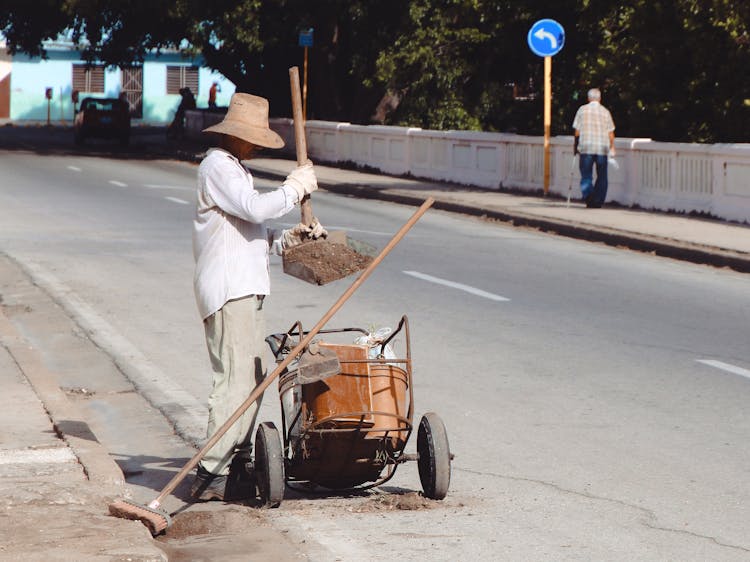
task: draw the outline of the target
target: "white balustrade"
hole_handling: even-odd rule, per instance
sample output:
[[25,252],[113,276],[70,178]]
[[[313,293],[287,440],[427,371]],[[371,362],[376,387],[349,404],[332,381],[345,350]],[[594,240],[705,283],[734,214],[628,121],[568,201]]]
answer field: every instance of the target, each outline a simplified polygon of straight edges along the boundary
[[[543,137],[468,131],[437,131],[403,127],[369,126],[323,121],[307,121],[306,126],[308,155],[317,163],[355,165],[391,174],[496,190],[517,190],[539,194],[543,188]],[[700,144],[656,142],[650,139],[617,138],[616,143],[618,168],[609,167],[608,200],[628,207],[703,214],[731,221],[750,222],[750,144]],[[570,135],[551,138],[551,163],[550,194],[567,197],[573,163],[572,184],[574,196],[580,194],[577,161],[573,162],[573,139]],[[187,114],[188,128],[193,136],[223,116],[191,111]],[[293,157],[295,147],[291,119],[271,119],[271,125],[285,140],[287,154]],[[201,121],[193,115],[203,113]]]

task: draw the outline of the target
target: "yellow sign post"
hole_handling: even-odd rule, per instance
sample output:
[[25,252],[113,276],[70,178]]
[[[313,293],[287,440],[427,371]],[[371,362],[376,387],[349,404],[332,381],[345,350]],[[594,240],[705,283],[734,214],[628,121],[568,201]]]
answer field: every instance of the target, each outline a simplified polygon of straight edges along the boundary
[[300,31],[298,41],[299,46],[304,48],[303,80],[302,93],[303,119],[306,120],[307,116],[307,95],[308,73],[308,48],[313,46],[313,35],[314,31],[312,27],[306,30]]
[[548,195],[550,180],[550,145],[551,123],[551,82],[552,60],[551,55],[544,57],[544,185],[544,195]]
[[551,102],[552,94],[551,89],[552,57],[563,48],[565,37],[564,30],[560,24],[554,20],[548,19],[543,19],[536,22],[528,32],[527,43],[534,54],[544,58],[544,176],[543,180],[544,194],[548,195],[550,182],[550,145],[551,123]]
[[306,120],[307,118],[307,95],[308,73],[308,48],[306,45],[304,48],[303,85],[302,91],[303,111],[303,119]]

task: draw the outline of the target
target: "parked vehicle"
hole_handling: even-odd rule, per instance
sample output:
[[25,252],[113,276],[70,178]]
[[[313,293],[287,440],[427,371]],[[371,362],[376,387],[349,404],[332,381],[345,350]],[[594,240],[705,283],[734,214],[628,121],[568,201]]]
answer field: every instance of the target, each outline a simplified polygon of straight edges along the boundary
[[111,138],[118,139],[121,145],[129,144],[131,124],[128,102],[118,98],[96,98],[88,97],[83,99],[74,121],[74,139],[76,144],[81,145],[89,137],[104,138]]

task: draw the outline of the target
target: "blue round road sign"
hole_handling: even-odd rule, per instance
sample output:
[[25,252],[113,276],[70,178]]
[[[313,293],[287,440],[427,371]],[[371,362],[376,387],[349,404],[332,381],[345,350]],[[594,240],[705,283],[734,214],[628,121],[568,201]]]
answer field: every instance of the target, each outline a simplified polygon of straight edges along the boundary
[[557,22],[551,19],[543,19],[536,22],[528,32],[527,41],[530,48],[533,53],[542,57],[553,56],[559,52],[563,47],[565,39],[565,35],[563,27]]

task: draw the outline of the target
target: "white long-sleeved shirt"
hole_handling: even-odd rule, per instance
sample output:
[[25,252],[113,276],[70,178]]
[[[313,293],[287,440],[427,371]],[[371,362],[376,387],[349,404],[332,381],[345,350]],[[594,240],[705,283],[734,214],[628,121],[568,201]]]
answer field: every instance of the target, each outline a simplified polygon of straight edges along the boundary
[[284,215],[293,209],[298,197],[294,189],[285,185],[271,192],[261,194],[255,189],[252,176],[236,158],[223,149],[211,149],[200,165],[198,171],[198,199],[196,216],[193,223],[193,247],[195,262],[194,289],[200,315],[204,319],[221,309],[227,301],[251,295],[266,295],[270,293],[269,248],[271,241],[264,222]]

